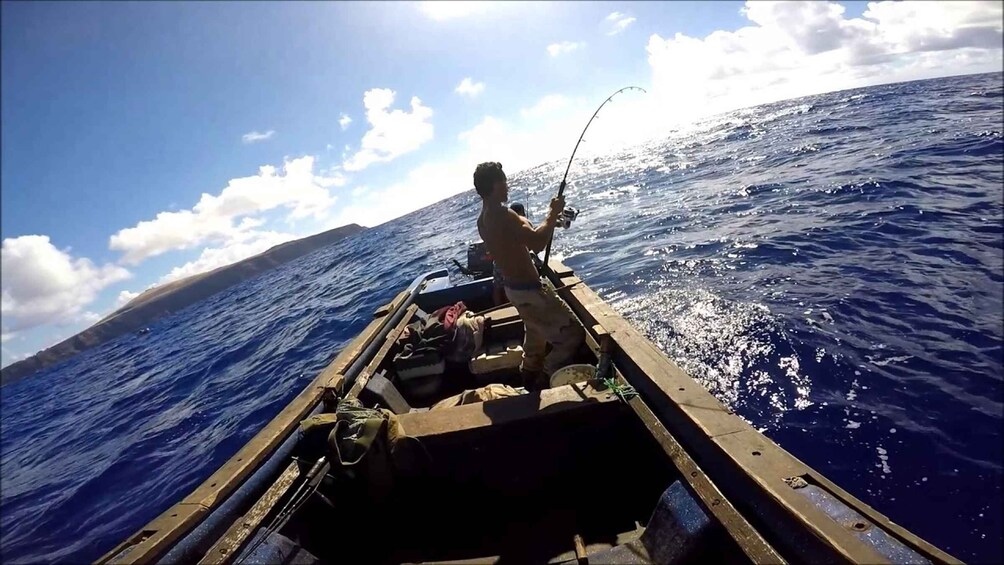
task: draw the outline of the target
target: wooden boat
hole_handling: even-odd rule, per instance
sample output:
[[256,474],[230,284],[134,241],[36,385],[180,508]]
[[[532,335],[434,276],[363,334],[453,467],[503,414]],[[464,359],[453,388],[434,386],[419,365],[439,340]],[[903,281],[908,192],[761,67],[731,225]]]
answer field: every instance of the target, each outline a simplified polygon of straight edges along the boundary
[[[126,562],[211,563],[581,563],[782,562],[939,563],[958,561],[885,517],[785,451],[731,412],[670,360],[560,262],[551,261],[545,279],[577,316],[588,335],[578,362],[608,368],[606,382],[594,379],[488,401],[429,409],[436,400],[490,383],[516,384],[517,370],[511,362],[497,363],[506,347],[521,340],[523,326],[514,307],[491,308],[491,278],[452,285],[445,269],[423,275],[376,312],[373,320],[302,393],[224,465],[194,491],[101,558],[98,563]],[[431,311],[460,301],[487,317],[489,328],[479,358],[408,384],[395,373],[395,355],[407,326]],[[363,459],[371,464],[349,466],[304,456],[301,422],[353,404],[354,398],[366,408],[378,404],[395,414],[387,420],[400,435],[391,443],[373,442]]]

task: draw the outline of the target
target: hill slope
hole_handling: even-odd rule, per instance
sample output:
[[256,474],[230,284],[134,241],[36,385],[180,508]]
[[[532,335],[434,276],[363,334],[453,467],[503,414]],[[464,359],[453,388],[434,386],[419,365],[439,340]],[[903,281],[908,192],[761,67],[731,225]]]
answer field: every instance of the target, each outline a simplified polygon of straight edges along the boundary
[[0,372],[0,386],[19,380],[37,371],[67,359],[80,352],[106,342],[123,334],[141,329],[163,316],[179,310],[239,283],[341,239],[367,229],[355,224],[351,224],[275,246],[264,252],[238,262],[147,290],[124,306],[85,330],[32,356],[3,368]]

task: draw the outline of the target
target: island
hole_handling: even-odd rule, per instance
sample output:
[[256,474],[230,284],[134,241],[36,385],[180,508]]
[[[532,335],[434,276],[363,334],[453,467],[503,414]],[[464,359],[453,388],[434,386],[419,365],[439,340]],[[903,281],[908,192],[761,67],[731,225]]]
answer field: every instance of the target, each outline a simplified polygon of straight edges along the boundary
[[61,342],[0,370],[0,386],[20,380],[40,370],[61,362],[79,353],[131,332],[142,334],[149,333],[149,325],[154,321],[304,255],[367,229],[356,224],[348,225],[277,245],[262,253],[223,267],[151,288],[85,330]]

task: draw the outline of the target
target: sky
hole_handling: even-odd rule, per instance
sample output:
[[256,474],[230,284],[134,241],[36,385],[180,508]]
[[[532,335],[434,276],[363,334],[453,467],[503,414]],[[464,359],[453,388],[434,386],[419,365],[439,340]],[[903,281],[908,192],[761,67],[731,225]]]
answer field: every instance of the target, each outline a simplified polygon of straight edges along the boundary
[[3,366],[74,335],[150,287],[243,259],[277,244],[351,222],[371,227],[469,189],[477,162],[500,161],[509,173],[567,156],[594,108],[616,88],[639,85],[648,93],[624,93],[596,123],[582,155],[655,138],[700,116],[788,98],[883,83],[1002,70],[1002,2],[831,2],[442,2],[163,2],[3,2],[0,8],[2,145],[0,207]]

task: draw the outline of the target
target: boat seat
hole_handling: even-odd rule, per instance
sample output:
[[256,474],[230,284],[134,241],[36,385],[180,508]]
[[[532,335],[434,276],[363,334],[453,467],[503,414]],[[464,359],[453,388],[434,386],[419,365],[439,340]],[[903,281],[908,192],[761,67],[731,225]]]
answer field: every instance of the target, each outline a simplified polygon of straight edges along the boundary
[[593,406],[597,404],[617,402],[617,397],[608,390],[597,390],[587,383],[576,383],[523,395],[425,412],[412,412],[400,415],[399,420],[403,433],[412,437],[425,438],[495,426]]
[[472,374],[478,376],[485,375],[497,371],[501,371],[518,368],[522,361],[522,338],[516,337],[490,343],[476,356],[469,361],[469,369]]
[[[477,315],[483,315],[488,320],[495,323],[501,323],[520,319],[520,315],[515,307],[510,305],[503,308],[499,308],[490,310],[486,313],[482,314],[475,312],[473,313]],[[427,320],[431,314],[421,309],[416,309],[415,317],[423,321]]]
[[371,376],[363,389],[360,393],[360,400],[366,404],[377,405],[389,409],[395,414],[399,415],[409,413],[413,409],[397,388],[390,380],[386,378],[386,371],[382,371]]
[[[709,542],[714,525],[710,517],[681,481],[676,480],[663,492],[641,536],[634,540],[599,551],[587,553],[588,562],[616,564],[657,563],[666,565],[698,562],[701,551]],[[572,565],[576,560],[560,561],[561,565]]]
[[520,315],[514,306],[508,306],[506,307],[491,311],[486,314],[485,315],[486,320],[490,320],[491,323],[501,323],[520,319]]

